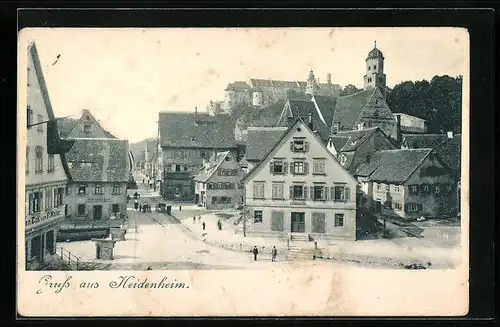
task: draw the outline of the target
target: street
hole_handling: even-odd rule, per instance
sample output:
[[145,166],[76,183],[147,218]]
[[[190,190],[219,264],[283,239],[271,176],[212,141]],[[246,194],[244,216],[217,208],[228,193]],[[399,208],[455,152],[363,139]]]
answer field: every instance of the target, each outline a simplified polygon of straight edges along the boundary
[[[102,269],[126,270],[171,269],[267,269],[273,266],[281,266],[291,264],[284,261],[284,257],[278,254],[277,262],[272,262],[269,255],[259,255],[257,261],[253,261],[253,255],[249,253],[228,250],[204,243],[193,235],[184,231],[181,224],[165,213],[155,212],[153,198],[143,196],[148,193],[148,186],[142,183],[142,178],[137,190],[130,190],[132,194],[136,191],[142,195],[139,200],[141,203],[145,201],[152,204],[152,213],[144,213],[133,209],[133,199],[129,203],[127,212],[128,218],[126,240],[116,242],[114,250],[114,261],[95,260],[95,245],[93,241],[79,241],[57,244],[80,258],[84,262],[92,262]],[[192,219],[194,214],[201,215],[207,214],[203,209],[190,204],[189,209],[179,211],[179,204],[175,204],[172,209],[172,214],[179,219]],[[308,264],[322,264],[309,262]]]

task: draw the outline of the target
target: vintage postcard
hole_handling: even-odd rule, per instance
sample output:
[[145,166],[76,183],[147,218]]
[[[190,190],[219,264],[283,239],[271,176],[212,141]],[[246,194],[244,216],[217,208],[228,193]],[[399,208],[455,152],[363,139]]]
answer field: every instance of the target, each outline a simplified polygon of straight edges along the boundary
[[469,35],[464,28],[27,28],[20,30],[18,46],[18,251],[18,311],[21,316],[336,316],[462,316],[468,313],[469,145]]

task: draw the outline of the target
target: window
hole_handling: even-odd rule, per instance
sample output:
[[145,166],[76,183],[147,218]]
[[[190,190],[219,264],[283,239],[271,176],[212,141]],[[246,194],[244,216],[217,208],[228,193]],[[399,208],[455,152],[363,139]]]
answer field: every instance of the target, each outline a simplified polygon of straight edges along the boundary
[[373,69],[376,70],[377,66],[375,65],[374,64]]
[[408,212],[417,212],[421,210],[421,204],[415,203],[409,203],[405,206],[408,208],[406,208]]
[[390,191],[390,186],[388,183],[386,186],[386,191]]
[[103,188],[101,183],[96,183],[94,186],[94,194],[103,194]]
[[325,213],[312,212],[312,233],[325,233]]
[[393,204],[394,209],[397,210],[401,211],[402,209],[402,205],[400,204],[401,203],[395,202]]
[[61,188],[54,189],[54,206],[57,207],[63,204],[63,200],[64,188],[61,187]]
[[271,231],[284,231],[284,212],[282,211],[272,211],[271,218]]
[[86,184],[79,184],[78,187],[78,194],[86,194]]
[[89,124],[85,124],[84,127],[84,132],[85,134],[89,134],[91,131],[91,125]]
[[180,172],[181,170],[181,165],[175,165],[175,172]]
[[117,195],[121,193],[121,188],[119,184],[113,184],[112,189],[112,194]]
[[225,157],[225,161],[231,161],[231,157],[227,156]]
[[335,186],[331,188],[331,193],[332,191],[331,198],[335,201],[345,201],[349,200],[349,188],[345,186]]
[[341,157],[341,162],[340,162],[343,167],[346,163],[346,159],[347,160],[346,156],[342,154]]
[[394,191],[396,192],[400,192],[400,188],[399,185],[395,185],[394,187]]
[[380,190],[381,186],[381,184],[379,183],[375,183],[377,191],[378,190]]
[[253,185],[253,198],[256,199],[263,199],[265,198],[264,189],[264,182],[254,182]]
[[371,82],[372,80],[372,78],[368,78],[368,82]]
[[33,110],[29,107],[31,106],[27,106],[27,128],[31,128],[31,125],[33,125]]
[[302,185],[292,185],[294,186],[290,186],[291,190],[291,199],[305,200],[306,198],[306,188]]
[[43,194],[40,190],[35,192],[29,194],[29,214],[38,213],[42,210],[42,206]]
[[54,172],[55,168],[54,159],[54,154],[48,154],[48,172]]
[[208,189],[213,189],[214,188],[214,184],[212,183],[208,183]]
[[118,204],[112,204],[112,212],[115,213],[119,213],[120,211],[120,205]]
[[371,70],[371,66],[368,66],[368,70]]
[[273,183],[272,186],[272,198],[275,199],[283,199],[284,197],[284,187],[283,183]]
[[308,163],[303,161],[296,161],[292,162],[292,173],[295,174],[307,174],[308,170]]
[[337,227],[343,227],[344,225],[344,214],[335,214],[334,219],[334,226]]
[[254,223],[262,223],[263,219],[263,215],[262,211],[258,210],[254,210]]
[[231,200],[233,200],[229,197],[222,196],[222,197],[217,196],[213,196],[212,199],[212,204],[231,204]]
[[26,154],[25,169],[25,173],[29,173],[29,160],[30,156],[29,155],[30,147],[26,147]]
[[313,193],[313,197],[312,195],[313,200],[326,200],[326,196],[325,187],[323,186],[314,186],[312,189]]
[[439,194],[441,190],[440,187],[440,185],[439,184],[435,184],[434,187],[434,192],[435,194]]
[[429,192],[429,186],[428,184],[425,184],[421,185],[421,190],[422,194],[428,194]]
[[[53,201],[54,197],[52,195],[52,188],[46,188],[45,193],[46,194],[45,199],[45,209],[48,210],[53,208]],[[54,188],[54,195],[56,190]]]
[[325,174],[325,164],[326,160],[324,159],[313,159],[313,174]]
[[39,132],[43,132],[43,125],[42,123],[44,119],[43,115],[40,114],[37,116],[38,118],[37,124],[38,123],[37,127],[37,131]]
[[282,174],[286,173],[287,167],[287,163],[283,161],[279,160],[274,161],[270,162],[270,173],[275,174]]
[[419,190],[418,185],[409,185],[409,191],[411,195],[417,195]]
[[72,186],[67,186],[66,189],[66,195],[71,195],[72,191]]
[[86,213],[86,208],[85,204],[79,204],[78,207],[78,216],[84,216]]
[[290,150],[293,152],[307,152],[308,150],[308,142],[304,139],[293,139],[290,143]]
[[43,148],[39,146],[38,145],[35,149],[35,154],[36,158],[35,165],[35,171],[36,173],[40,173],[43,172]]

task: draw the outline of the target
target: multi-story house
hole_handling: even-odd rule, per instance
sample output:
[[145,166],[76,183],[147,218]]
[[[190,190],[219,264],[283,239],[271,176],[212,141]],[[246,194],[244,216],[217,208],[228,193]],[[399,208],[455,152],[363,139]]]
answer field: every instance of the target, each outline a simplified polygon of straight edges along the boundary
[[236,207],[243,204],[244,188],[240,181],[244,175],[244,171],[240,166],[234,152],[230,151],[224,151],[214,156],[206,163],[205,167],[201,169],[200,174],[194,177],[195,183],[195,194],[197,204],[207,209],[219,209]]
[[25,177],[25,218],[24,222],[25,240],[25,257],[26,269],[37,269],[52,257],[56,249],[56,237],[61,224],[65,217],[64,206],[64,198],[69,176],[69,172],[64,153],[68,151],[72,144],[60,139],[55,122],[55,118],[49,97],[35,43],[31,43],[28,48],[27,95],[27,115]]
[[299,118],[292,122],[287,130],[264,157],[242,180],[246,189],[246,211],[252,224],[247,233],[274,236],[280,236],[300,234],[315,239],[326,239],[335,238],[351,240],[356,240],[356,205],[355,198],[357,181],[337,160],[328,150],[322,140],[302,119]]
[[88,109],[83,109],[79,119],[66,118],[66,117],[58,119],[58,125],[60,136],[67,139],[86,138],[111,138],[115,139],[116,137],[102,127],[101,123],[94,117]]
[[212,116],[206,113],[168,112],[160,112],[159,116],[160,140],[160,145],[162,149],[163,171],[162,196],[164,200],[194,201],[195,189],[193,177],[198,174],[203,165],[203,160],[207,160],[216,152],[232,150],[238,150],[234,137],[234,122],[229,115],[220,115]]
[[368,158],[366,163],[359,165],[354,174],[361,183],[361,189],[371,200],[375,212],[387,216],[393,216],[410,219],[421,217],[450,217],[456,214],[455,182],[449,169],[434,150],[429,148],[407,149],[385,150],[378,151],[372,156]]
[[67,159],[72,180],[66,190],[68,223],[83,225],[91,225],[110,226],[109,218],[121,219],[126,213],[126,188],[129,177],[130,167],[128,147],[128,141],[108,138],[107,139],[90,138],[86,139],[75,139],[72,148],[67,154]]

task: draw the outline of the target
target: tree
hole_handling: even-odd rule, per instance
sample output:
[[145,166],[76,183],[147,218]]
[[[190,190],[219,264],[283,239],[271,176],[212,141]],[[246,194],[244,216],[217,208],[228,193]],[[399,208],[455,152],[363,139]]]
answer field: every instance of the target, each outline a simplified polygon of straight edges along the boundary
[[296,100],[309,100],[310,98],[310,96],[306,95],[304,91],[300,90],[292,89],[288,89],[286,92],[286,97],[287,99]]
[[362,90],[357,89],[357,87],[356,86],[352,84],[347,84],[342,90],[339,95],[341,96],[345,96],[349,95],[354,94],[361,91]]
[[461,133],[462,79],[461,75],[455,78],[446,75],[444,76],[434,76],[430,82],[426,80],[418,81],[405,81],[394,86],[393,90],[387,95],[387,101],[389,105],[394,113],[404,113],[424,119],[427,121],[429,133],[442,133],[448,131],[452,131],[456,133]]

